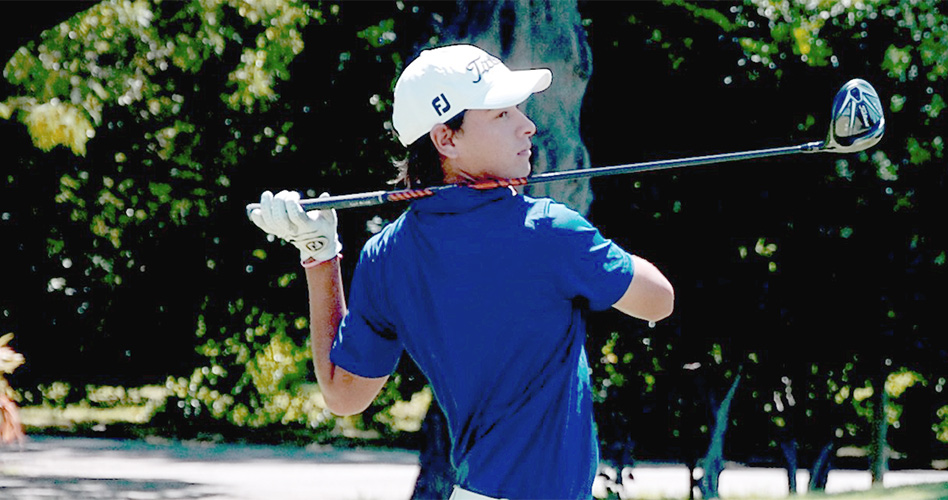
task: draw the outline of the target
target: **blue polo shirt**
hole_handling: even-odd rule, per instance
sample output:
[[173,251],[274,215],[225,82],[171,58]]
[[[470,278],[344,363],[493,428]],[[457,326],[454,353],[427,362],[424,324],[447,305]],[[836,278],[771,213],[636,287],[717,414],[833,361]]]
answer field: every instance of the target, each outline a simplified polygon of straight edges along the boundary
[[352,373],[371,378],[390,375],[405,350],[428,378],[436,398],[446,416],[453,443],[451,457],[458,471],[457,484],[467,489],[498,498],[589,499],[598,461],[598,444],[593,425],[589,366],[584,348],[586,312],[607,309],[624,294],[633,276],[632,256],[607,239],[577,212],[549,199],[532,199],[503,188],[483,191],[458,187],[415,202],[405,212],[364,245],[349,290],[349,308],[331,350],[331,361]]

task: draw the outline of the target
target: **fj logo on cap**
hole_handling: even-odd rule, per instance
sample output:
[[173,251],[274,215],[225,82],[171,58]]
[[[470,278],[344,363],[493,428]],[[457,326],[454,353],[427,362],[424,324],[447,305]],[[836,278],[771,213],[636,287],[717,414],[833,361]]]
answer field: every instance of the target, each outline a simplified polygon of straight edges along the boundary
[[451,109],[451,104],[446,98],[444,94],[442,93],[434,99],[431,104],[439,117]]

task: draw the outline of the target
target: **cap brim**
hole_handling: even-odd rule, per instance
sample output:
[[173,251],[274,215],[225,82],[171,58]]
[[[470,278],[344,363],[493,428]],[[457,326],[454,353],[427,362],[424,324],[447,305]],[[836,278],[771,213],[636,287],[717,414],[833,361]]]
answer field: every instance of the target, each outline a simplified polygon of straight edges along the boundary
[[547,69],[533,69],[527,70],[511,71],[492,83],[491,87],[485,95],[481,109],[498,109],[517,105],[523,102],[534,93],[540,92],[547,89],[552,81],[552,72]]

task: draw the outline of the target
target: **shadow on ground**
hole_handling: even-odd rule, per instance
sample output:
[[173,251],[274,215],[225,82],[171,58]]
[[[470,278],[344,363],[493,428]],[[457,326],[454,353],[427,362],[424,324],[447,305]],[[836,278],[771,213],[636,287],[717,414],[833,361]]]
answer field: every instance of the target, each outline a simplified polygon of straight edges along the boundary
[[175,500],[207,500],[218,496],[215,492],[209,491],[208,486],[170,480],[139,480],[116,478],[26,477],[12,477],[0,476],[0,498],[12,500],[68,499],[73,500],[117,500],[134,499],[145,500],[152,499]]
[[57,499],[80,500],[102,499],[111,500],[275,500],[405,500],[410,498],[418,471],[417,453],[401,450],[373,449],[335,449],[318,446],[305,447],[219,444],[193,442],[34,437],[18,446],[0,448],[0,500],[38,500]]

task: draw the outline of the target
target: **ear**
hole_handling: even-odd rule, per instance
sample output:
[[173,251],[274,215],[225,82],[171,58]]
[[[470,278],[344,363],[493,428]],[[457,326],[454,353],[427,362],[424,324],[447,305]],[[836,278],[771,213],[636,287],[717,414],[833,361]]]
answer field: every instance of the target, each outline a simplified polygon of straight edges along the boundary
[[449,158],[453,158],[458,155],[454,141],[456,132],[444,124],[436,124],[429,133],[430,138],[436,150],[444,157]]

